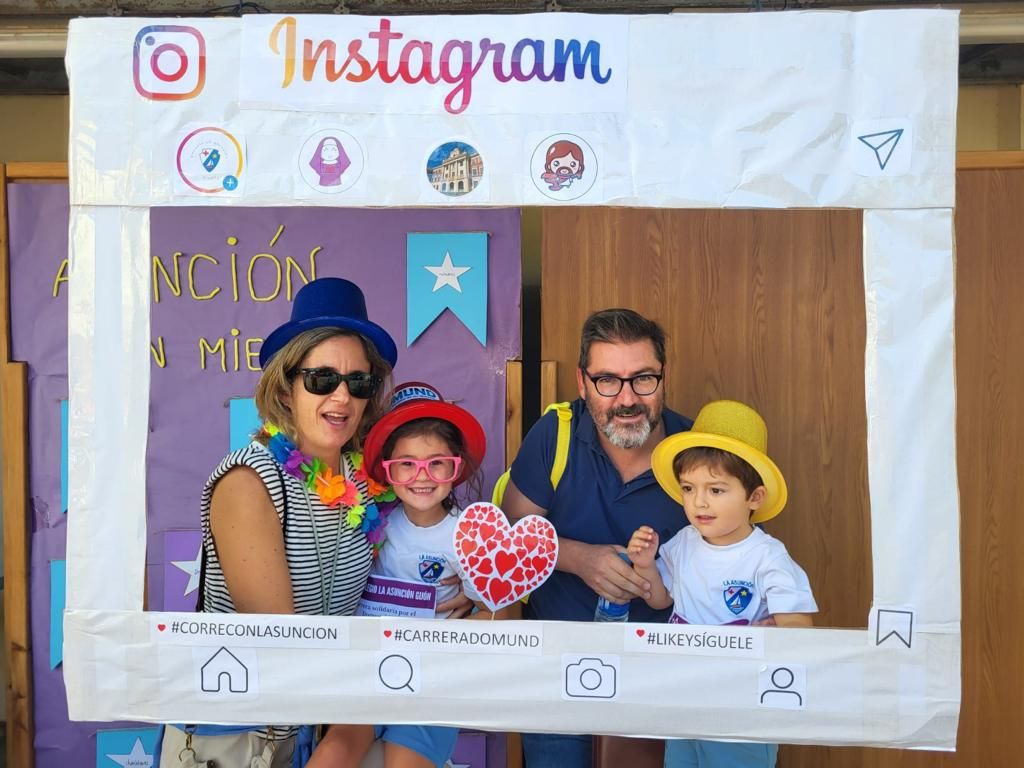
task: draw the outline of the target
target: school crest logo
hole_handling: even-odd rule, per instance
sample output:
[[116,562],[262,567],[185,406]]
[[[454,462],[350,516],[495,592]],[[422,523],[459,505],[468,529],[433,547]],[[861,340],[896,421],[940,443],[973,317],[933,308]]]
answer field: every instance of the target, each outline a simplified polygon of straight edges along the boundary
[[752,585],[745,583],[735,583],[727,586],[723,591],[723,597],[726,607],[735,615],[741,614],[749,605],[753,597],[753,592]]
[[433,555],[421,555],[419,565],[419,573],[422,580],[426,583],[432,584],[438,582],[445,567],[445,560],[441,557]]
[[214,148],[215,149],[205,149],[200,152],[201,163],[207,172],[212,172],[219,163],[221,157],[219,150]]

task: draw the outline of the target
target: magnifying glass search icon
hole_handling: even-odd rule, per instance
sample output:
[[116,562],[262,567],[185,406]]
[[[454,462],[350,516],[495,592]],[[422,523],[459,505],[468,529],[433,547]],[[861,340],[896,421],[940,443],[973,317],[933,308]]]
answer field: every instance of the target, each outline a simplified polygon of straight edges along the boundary
[[405,689],[412,693],[416,693],[411,684],[414,679],[415,672],[412,661],[404,655],[398,654],[389,654],[380,661],[378,668],[378,676],[381,683],[388,689],[394,691],[401,691]]

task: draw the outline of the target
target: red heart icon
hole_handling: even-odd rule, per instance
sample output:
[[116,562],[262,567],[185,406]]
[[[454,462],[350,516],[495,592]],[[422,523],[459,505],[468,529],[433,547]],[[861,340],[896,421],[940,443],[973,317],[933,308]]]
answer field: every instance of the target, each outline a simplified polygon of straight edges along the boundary
[[494,564],[498,574],[504,576],[514,569],[519,562],[519,558],[514,554],[503,551],[497,551],[494,557]]
[[641,628],[642,629],[636,629],[636,635],[641,638],[645,636],[645,630]]
[[544,518],[537,516],[527,516],[511,527],[498,508],[486,503],[478,503],[469,506],[462,514],[454,534],[454,545],[457,553],[468,556],[459,558],[468,580],[490,609],[496,610],[514,603],[541,585],[553,572],[557,555],[557,538],[553,526]]
[[158,624],[157,627],[160,632],[162,632],[166,629],[166,625],[164,624]]
[[392,634],[392,630],[384,630],[383,634],[386,638],[390,638]]

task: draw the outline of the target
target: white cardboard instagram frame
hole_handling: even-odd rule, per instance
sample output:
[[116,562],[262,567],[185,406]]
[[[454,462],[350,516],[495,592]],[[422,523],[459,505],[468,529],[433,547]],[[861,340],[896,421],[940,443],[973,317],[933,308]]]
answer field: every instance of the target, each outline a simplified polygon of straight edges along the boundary
[[[71,719],[225,723],[418,722],[496,729],[954,749],[960,701],[960,603],[953,338],[954,279],[952,230],[958,31],[955,12],[895,11],[649,16],[535,15],[395,18],[388,23],[407,39],[466,42],[552,39],[599,41],[611,84],[567,76],[564,83],[502,82],[483,66],[473,80],[473,102],[458,115],[441,104],[452,85],[308,82],[282,86],[283,62],[268,43],[276,24],[293,24],[300,39],[366,40],[382,19],[351,16],[177,20],[147,33],[168,52],[179,46],[181,91],[200,89],[192,98],[149,98],[133,83],[133,46],[149,20],[113,19],[72,21],[67,49],[71,88],[69,374],[69,498],[64,670]],[[149,208],[170,205],[553,205],[528,178],[530,156],[546,135],[581,135],[599,156],[602,180],[573,204],[667,207],[862,208],[867,329],[865,364],[874,591],[869,630],[735,629],[757,643],[762,655],[739,657],[646,652],[629,638],[644,627],[503,621],[502,631],[543,634],[540,648],[525,653],[423,646],[413,649],[417,691],[383,690],[377,680],[387,621],[367,618],[199,617],[242,625],[277,621],[316,634],[332,628],[345,650],[297,641],[271,647],[239,640],[163,642],[162,627],[197,616],[144,613],[145,473],[149,379]],[[194,126],[216,126],[244,139],[244,167],[238,187],[216,195],[181,195],[173,158],[183,135]],[[343,194],[312,198],[296,174],[295,147],[324,127],[339,127],[363,142],[367,164],[359,181]],[[431,145],[470,136],[486,159],[487,183],[464,198],[443,198],[424,181],[423,158]],[[209,696],[197,683],[198,665],[217,644],[235,650],[259,683],[246,693]],[[563,673],[579,657],[609,659],[617,668],[613,698],[572,698],[578,686]],[[763,707],[758,686],[779,665],[802,679],[800,709]],[[185,34],[202,41],[206,58],[192,59]],[[417,628],[461,629],[463,622],[417,622]]]

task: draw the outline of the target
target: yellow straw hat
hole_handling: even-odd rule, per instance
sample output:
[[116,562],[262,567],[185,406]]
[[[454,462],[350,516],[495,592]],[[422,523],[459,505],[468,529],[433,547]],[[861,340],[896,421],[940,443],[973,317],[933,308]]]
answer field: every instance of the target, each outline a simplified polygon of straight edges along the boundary
[[761,416],[750,406],[731,400],[719,400],[706,404],[698,414],[691,431],[674,434],[666,438],[655,447],[652,457],[652,469],[659,484],[677,503],[683,503],[679,482],[673,470],[673,463],[679,453],[689,448],[700,447],[716,448],[735,454],[749,463],[761,477],[767,493],[762,505],[751,517],[751,523],[759,523],[772,519],[782,511],[787,500],[787,488],[785,480],[777,465],[767,456],[767,427]]

